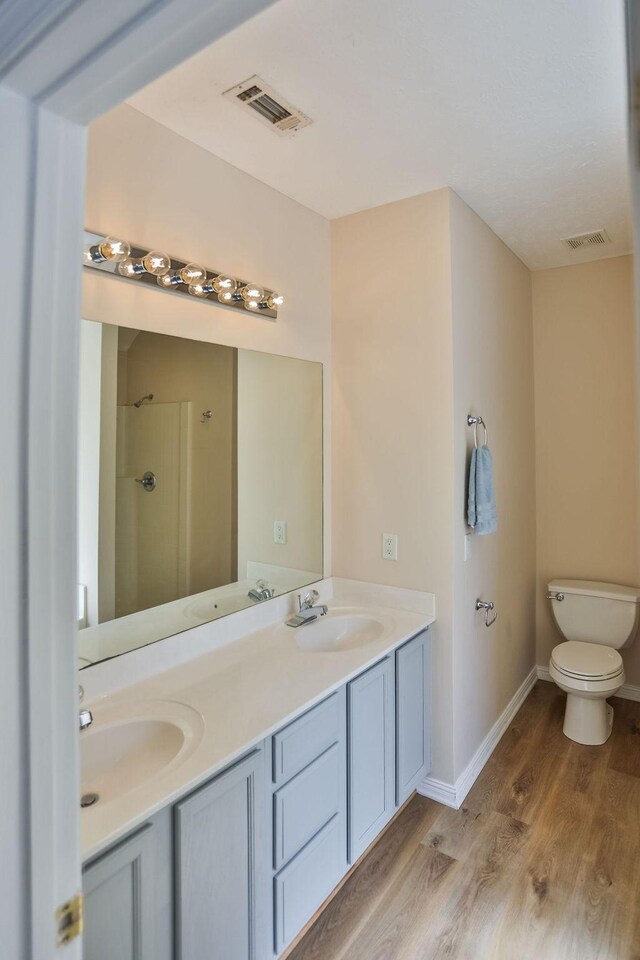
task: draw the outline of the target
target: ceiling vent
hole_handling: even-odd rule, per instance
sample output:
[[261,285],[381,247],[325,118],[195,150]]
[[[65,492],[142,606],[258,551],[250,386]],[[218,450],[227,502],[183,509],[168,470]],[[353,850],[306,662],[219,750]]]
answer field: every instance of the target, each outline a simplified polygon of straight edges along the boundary
[[224,92],[223,96],[231,100],[244,109],[252,111],[261,121],[281,136],[291,135],[312,123],[311,119],[287,101],[271,87],[255,75]]
[[572,249],[576,250],[581,248],[604,245],[611,242],[610,238],[604,229],[600,229],[589,233],[574,236],[562,239],[564,243]]

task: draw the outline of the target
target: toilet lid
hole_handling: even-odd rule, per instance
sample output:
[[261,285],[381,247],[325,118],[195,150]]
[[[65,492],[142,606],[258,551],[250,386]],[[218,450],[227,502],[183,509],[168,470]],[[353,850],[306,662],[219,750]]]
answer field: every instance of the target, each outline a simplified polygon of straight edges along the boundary
[[599,644],[576,641],[567,641],[553,648],[551,662],[557,669],[566,674],[581,679],[605,679],[616,676],[624,669],[622,659],[617,650]]

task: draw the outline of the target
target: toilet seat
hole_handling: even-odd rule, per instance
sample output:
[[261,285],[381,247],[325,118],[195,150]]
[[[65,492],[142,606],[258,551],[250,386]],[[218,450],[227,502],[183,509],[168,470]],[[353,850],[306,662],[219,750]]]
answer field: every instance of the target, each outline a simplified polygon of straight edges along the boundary
[[617,650],[598,644],[579,641],[567,641],[553,648],[551,656],[551,664],[560,674],[573,679],[584,681],[595,681],[612,679],[623,673],[623,661]]

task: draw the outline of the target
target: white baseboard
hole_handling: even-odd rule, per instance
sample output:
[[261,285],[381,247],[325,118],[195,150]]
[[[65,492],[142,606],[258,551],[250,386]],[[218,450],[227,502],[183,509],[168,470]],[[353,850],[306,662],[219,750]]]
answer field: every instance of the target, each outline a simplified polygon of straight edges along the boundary
[[[640,701],[640,686],[625,683],[615,695],[619,698],[634,701]],[[548,668],[539,664],[536,668],[537,672],[537,678],[549,682],[553,682]]]
[[504,733],[539,677],[538,668],[534,667],[527,676],[476,751],[470,762],[453,785],[428,776],[418,785],[417,792],[422,795],[456,809],[460,807]]
[[[480,745],[466,768],[453,784],[428,776],[418,785],[417,793],[455,809],[459,808],[520,707],[537,679],[553,683],[548,667],[537,665],[529,674]],[[640,702],[640,686],[625,683],[616,694],[619,698]]]
[[460,804],[457,802],[455,786],[433,777],[428,776],[421,781],[417,788],[417,792],[421,795],[458,810]]

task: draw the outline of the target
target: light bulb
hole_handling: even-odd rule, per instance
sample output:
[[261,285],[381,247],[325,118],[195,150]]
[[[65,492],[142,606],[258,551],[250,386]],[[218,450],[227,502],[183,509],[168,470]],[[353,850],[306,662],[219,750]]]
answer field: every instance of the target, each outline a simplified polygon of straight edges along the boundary
[[218,300],[223,303],[233,303],[235,299],[234,293],[229,290],[222,290],[218,295]]
[[188,263],[178,271],[179,277],[186,285],[196,285],[203,284],[206,279],[206,269],[195,263]]
[[131,250],[130,245],[127,241],[118,239],[113,237],[107,237],[97,247],[99,253],[102,258],[109,261],[120,262],[130,257]]
[[241,291],[242,296],[245,301],[255,300],[260,301],[264,299],[264,289],[253,283],[249,283],[244,286]]
[[170,288],[179,285],[182,281],[180,276],[174,271],[169,271],[168,273],[158,276],[157,277],[157,284],[164,288]]
[[122,276],[132,278],[144,272],[144,268],[136,261],[130,258],[124,260],[119,262],[117,268],[118,271]]
[[156,251],[151,251],[142,258],[140,262],[145,271],[150,274],[156,276],[161,276],[167,273],[171,268],[171,260],[166,254]]
[[277,310],[284,302],[284,296],[274,293],[267,298],[267,304],[269,308]]
[[193,284],[188,286],[188,292],[193,295],[198,297],[205,298],[209,296],[213,289],[209,284],[204,285],[202,284]]
[[244,304],[245,308],[251,310],[260,310],[260,301],[256,299],[245,299]]
[[237,282],[232,276],[220,274],[213,279],[212,284],[216,293],[228,292],[232,294],[237,290]]

